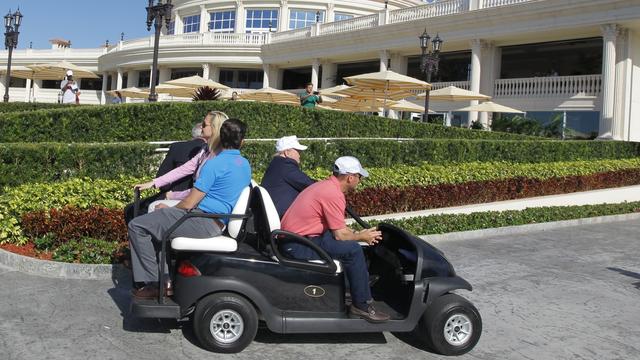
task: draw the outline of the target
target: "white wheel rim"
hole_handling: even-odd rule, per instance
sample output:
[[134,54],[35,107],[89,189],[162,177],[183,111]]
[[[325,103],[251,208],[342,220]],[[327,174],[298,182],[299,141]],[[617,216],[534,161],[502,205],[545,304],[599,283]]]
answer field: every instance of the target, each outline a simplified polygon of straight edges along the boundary
[[463,314],[455,314],[448,319],[445,324],[443,332],[445,340],[451,345],[456,346],[461,346],[468,342],[472,334],[473,328],[470,318]]
[[235,311],[227,309],[228,310],[222,310],[216,313],[212,318],[210,324],[210,331],[212,336],[219,342],[227,344],[237,341],[242,335],[244,328],[244,323],[242,317]]

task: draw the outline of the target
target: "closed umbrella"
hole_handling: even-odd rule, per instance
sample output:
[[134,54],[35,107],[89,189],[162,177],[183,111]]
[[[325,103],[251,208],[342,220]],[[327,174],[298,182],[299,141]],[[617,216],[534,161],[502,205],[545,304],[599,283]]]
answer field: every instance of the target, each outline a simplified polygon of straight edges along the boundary
[[[436,90],[431,91],[429,96],[430,100],[442,101],[470,101],[475,100],[486,101],[491,99],[491,97],[486,95],[452,86],[449,86],[444,88]],[[418,98],[425,98],[426,92],[421,94],[417,95]]]
[[194,88],[208,87],[217,89],[222,90],[226,90],[231,89],[227,86],[209,79],[206,79],[200,76],[196,75],[194,76],[186,77],[172,80],[164,82],[163,84]]
[[254,91],[249,91],[239,95],[239,99],[244,100],[250,100],[263,102],[278,103],[283,103],[288,104],[299,103],[299,99],[297,95],[281,90],[269,87],[265,87]]
[[470,111],[485,112],[508,113],[525,113],[523,111],[505,106],[492,102],[488,101],[483,103],[462,108],[454,111]]
[[74,78],[98,78],[100,77],[90,70],[65,61],[54,63],[30,65],[26,67],[30,68],[33,72],[31,78],[41,80],[62,80],[66,74],[67,70],[73,71]]

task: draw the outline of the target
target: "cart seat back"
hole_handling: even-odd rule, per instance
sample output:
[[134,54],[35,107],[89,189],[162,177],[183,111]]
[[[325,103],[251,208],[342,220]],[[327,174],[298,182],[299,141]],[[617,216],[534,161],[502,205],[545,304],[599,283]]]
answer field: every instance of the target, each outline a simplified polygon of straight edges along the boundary
[[[243,233],[242,229],[245,223],[245,219],[231,219],[226,228],[226,234],[208,238],[198,238],[176,237],[171,242],[171,249],[179,251],[192,251],[215,252],[234,252],[238,249],[237,239],[239,235]],[[240,195],[232,211],[232,214],[242,215],[247,213],[248,204],[251,191],[251,187],[247,186]]]

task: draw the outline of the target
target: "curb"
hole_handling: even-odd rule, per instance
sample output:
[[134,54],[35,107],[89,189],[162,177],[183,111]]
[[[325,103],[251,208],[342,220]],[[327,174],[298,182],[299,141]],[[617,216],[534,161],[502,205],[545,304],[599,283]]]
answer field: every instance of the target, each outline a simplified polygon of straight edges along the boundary
[[130,271],[119,264],[85,264],[67,263],[36,259],[29,257],[20,255],[1,249],[0,250],[0,265],[2,265],[23,273],[47,277],[67,279],[96,280],[104,280],[119,279],[126,276],[130,276]]
[[[16,254],[0,249],[0,264],[20,272],[46,277],[69,279],[94,280],[112,280],[131,276],[130,271],[119,264],[108,265],[104,264],[84,264],[66,263],[36,259]],[[509,235],[543,231],[582,225],[627,221],[640,219],[640,213],[627,214],[607,216],[561,221],[478,230],[421,236],[420,238],[429,242],[438,242],[475,239],[485,237]]]
[[503,236],[545,231],[575,226],[606,223],[619,222],[640,219],[640,213],[631,213],[629,214],[614,215],[559,221],[533,224],[510,226],[495,228],[438,234],[418,236],[422,239],[428,242],[439,242],[465,240],[477,239],[479,238]]

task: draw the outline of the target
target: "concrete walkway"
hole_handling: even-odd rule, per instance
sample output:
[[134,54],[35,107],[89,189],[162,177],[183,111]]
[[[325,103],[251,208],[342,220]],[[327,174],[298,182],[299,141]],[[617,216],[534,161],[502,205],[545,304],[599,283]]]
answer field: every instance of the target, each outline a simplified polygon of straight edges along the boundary
[[403,219],[424,216],[443,214],[468,214],[477,212],[515,210],[522,210],[527,208],[559,206],[591,205],[609,203],[616,203],[640,201],[640,185],[615,188],[546,196],[486,203],[434,209],[401,213],[396,213],[364,217],[365,221],[373,220],[396,219]]

